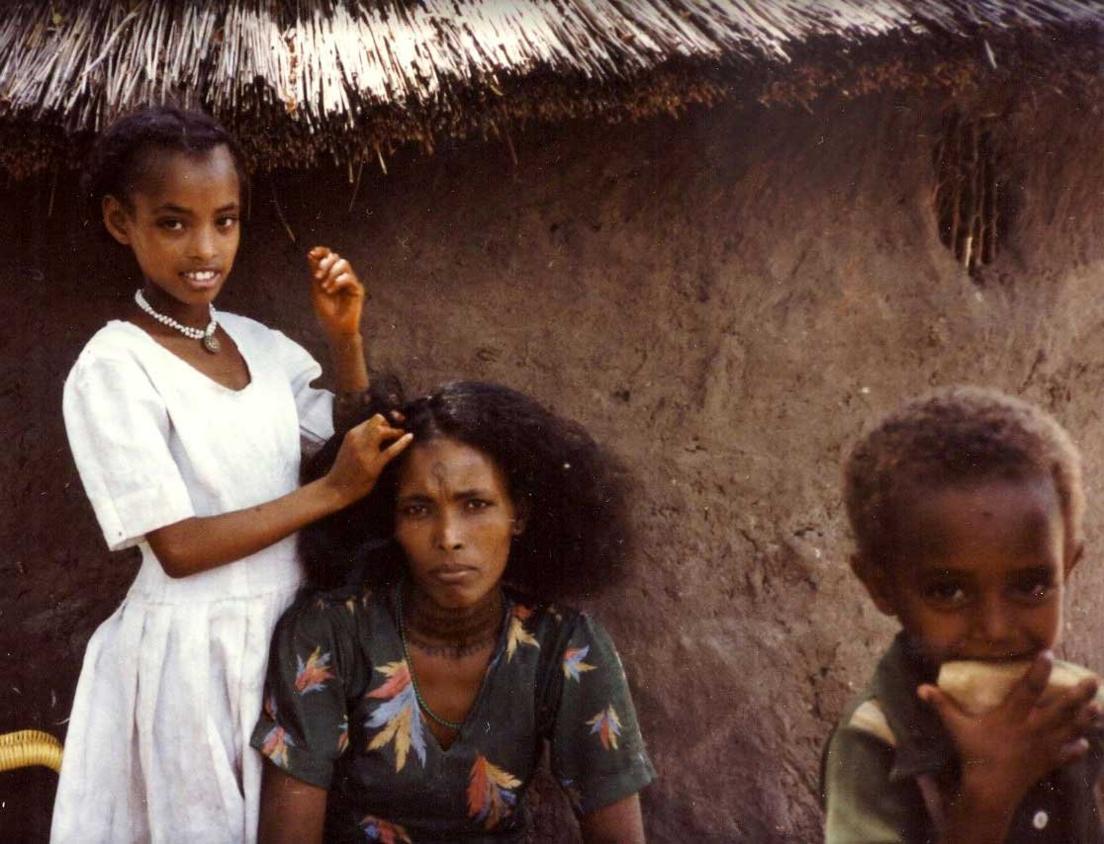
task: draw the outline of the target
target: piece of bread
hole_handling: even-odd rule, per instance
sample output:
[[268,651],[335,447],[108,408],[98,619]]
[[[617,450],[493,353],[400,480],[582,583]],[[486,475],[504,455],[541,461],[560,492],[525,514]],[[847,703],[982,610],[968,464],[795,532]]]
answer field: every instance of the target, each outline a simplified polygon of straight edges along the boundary
[[[969,661],[946,662],[941,667],[937,682],[938,687],[956,701],[963,710],[972,715],[979,715],[994,708],[1003,702],[1016,682],[1022,678],[1033,663],[1028,660],[1003,662]],[[1095,673],[1086,668],[1071,663],[1055,660],[1046,688],[1039,702],[1046,702],[1087,678],[1100,678]],[[1104,687],[1097,691],[1096,701],[1104,705]]]

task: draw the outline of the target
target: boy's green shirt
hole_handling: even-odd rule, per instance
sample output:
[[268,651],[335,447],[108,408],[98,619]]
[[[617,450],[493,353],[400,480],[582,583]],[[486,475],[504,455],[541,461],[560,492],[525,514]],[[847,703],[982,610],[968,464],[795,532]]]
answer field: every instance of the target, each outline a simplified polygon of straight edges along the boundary
[[[926,675],[919,659],[911,651],[902,632],[884,654],[867,689],[846,711],[827,748],[821,771],[821,786],[826,802],[826,844],[889,842],[913,844],[937,841],[936,829],[917,777],[953,781],[957,774],[957,757],[952,741],[935,712],[916,696],[915,688],[936,678]],[[1094,788],[1104,763],[1104,745],[1098,733],[1090,737],[1090,750],[1085,756],[1051,774],[1032,789],[1018,807],[1007,842],[1054,842],[1058,844],[1100,844],[1104,841]]]

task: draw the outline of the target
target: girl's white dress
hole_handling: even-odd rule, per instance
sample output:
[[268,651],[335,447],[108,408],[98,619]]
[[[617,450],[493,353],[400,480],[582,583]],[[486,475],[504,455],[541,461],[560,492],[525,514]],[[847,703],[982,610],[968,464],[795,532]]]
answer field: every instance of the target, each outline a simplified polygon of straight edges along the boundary
[[239,392],[224,388],[171,353],[136,325],[114,320],[98,332],[82,351],[64,386],[64,419],[78,471],[110,549],[139,545],[142,565],[122,604],[89,640],[69,724],[51,831],[52,842],[248,842],[256,839],[261,758],[247,743],[261,709],[262,684],[272,628],[301,583],[294,536],[234,563],[181,579],[168,578],[144,538],[148,531],[195,516],[209,516],[259,505],[292,491],[298,485],[301,445],[320,442],[332,434],[332,395],[309,385],[322,371],[308,353],[282,334],[246,318],[220,312],[220,323],[238,346],[250,369],[251,383]]

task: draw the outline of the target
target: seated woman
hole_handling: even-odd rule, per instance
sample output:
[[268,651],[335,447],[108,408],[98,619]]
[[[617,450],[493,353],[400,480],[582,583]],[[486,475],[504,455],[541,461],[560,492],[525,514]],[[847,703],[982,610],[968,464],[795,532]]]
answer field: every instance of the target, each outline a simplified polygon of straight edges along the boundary
[[[260,820],[261,841],[496,842],[524,841],[527,823],[523,797],[548,740],[552,770],[573,804],[586,842],[643,842],[638,793],[653,777],[617,652],[596,621],[557,602],[563,596],[589,594],[613,581],[627,553],[624,483],[615,462],[579,426],[556,417],[528,397],[502,386],[461,381],[402,406],[403,427],[414,434],[413,444],[387,467],[368,498],[308,528],[300,538],[310,577],[328,590],[304,596],[281,620],[274,638],[266,687],[266,706],[252,742],[266,757]],[[308,466],[308,477],[324,474],[338,449],[334,440]]]

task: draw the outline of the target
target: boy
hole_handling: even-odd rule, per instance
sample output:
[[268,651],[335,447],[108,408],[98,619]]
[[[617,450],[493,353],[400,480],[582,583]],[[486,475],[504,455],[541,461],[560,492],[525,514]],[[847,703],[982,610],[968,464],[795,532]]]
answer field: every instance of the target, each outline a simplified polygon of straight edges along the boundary
[[[902,629],[878,665],[867,691],[845,714],[827,749],[822,777],[827,809],[827,842],[993,842],[1016,841],[1104,842],[1094,791],[1104,752],[1096,724],[1101,712],[1093,700],[1099,681],[1088,679],[1043,704],[1042,699],[1060,636],[1064,582],[1082,555],[1081,522],[1084,505],[1078,453],[1063,429],[1042,410],[994,391],[957,386],[906,404],[857,444],[846,465],[845,498],[857,548],[850,564],[878,608],[899,621]],[[941,663],[951,660],[1030,660],[1031,667],[998,708],[971,718],[934,685]]]

